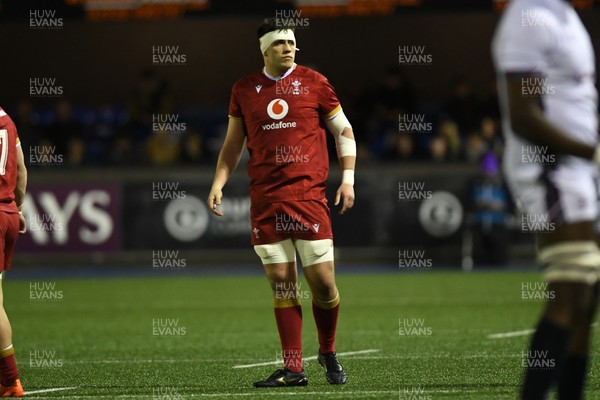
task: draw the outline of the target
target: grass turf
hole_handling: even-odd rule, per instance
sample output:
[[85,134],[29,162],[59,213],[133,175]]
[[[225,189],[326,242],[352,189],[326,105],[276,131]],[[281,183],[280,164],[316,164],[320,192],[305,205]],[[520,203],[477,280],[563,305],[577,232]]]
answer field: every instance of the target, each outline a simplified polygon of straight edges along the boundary
[[[488,334],[525,330],[533,326],[544,303],[522,300],[522,284],[539,281],[539,275],[528,273],[450,273],[355,275],[338,275],[342,302],[337,343],[337,353],[374,349],[381,351],[340,357],[349,375],[349,384],[342,386],[327,385],[322,368],[313,360],[307,362],[308,386],[303,388],[255,389],[250,384],[270,374],[277,366],[271,365],[234,369],[234,365],[275,361],[279,348],[270,292],[265,279],[259,276],[227,277],[175,277],[139,279],[38,280],[32,290],[30,281],[6,280],[4,286],[6,308],[12,322],[17,361],[26,392],[55,388],[76,388],[61,391],[32,394],[30,398],[99,398],[184,399],[188,398],[259,399],[396,399],[414,400],[463,399],[515,399],[521,374],[521,355],[529,341],[527,335],[501,339],[487,339]],[[304,299],[304,357],[315,356],[318,347],[309,299]],[[596,368],[592,367],[587,390],[589,399],[600,398],[600,387]],[[413,335],[400,335],[399,320],[408,328],[415,319],[424,325]],[[34,297],[63,297],[55,300],[31,300],[32,292]]]

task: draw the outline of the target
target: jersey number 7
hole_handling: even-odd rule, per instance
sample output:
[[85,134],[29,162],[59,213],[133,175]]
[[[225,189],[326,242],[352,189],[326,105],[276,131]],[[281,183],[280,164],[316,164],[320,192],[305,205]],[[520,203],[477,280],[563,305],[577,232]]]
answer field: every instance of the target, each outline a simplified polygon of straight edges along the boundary
[[5,175],[6,171],[6,167],[8,152],[8,132],[5,128],[0,131],[0,153],[1,151],[0,158],[0,175]]

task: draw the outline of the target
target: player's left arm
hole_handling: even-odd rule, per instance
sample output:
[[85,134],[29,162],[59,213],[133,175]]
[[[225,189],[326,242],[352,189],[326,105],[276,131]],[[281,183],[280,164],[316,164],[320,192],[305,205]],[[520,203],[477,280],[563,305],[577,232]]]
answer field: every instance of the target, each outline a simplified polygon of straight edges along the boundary
[[340,110],[335,112],[333,116],[325,119],[325,123],[328,129],[334,136],[338,158],[342,171],[342,181],[336,193],[335,203],[336,207],[342,200],[342,207],[338,214],[343,215],[353,207],[355,199],[354,184],[354,177],[356,162],[356,144],[354,134],[351,125],[340,106],[338,106]]
[[19,211],[19,218],[20,222],[19,233],[24,234],[26,231],[26,222],[24,217],[21,211],[25,195],[28,177],[22,147],[20,143],[16,146],[17,158],[17,179],[15,188],[14,193],[15,197],[15,201]]

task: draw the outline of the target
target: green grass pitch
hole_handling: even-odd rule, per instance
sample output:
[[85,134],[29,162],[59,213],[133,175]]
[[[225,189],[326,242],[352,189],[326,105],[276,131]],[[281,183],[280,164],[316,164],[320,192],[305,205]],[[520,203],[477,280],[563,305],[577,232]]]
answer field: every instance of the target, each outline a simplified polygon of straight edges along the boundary
[[[486,337],[491,334],[527,330],[534,324],[544,303],[523,300],[523,285],[539,281],[539,275],[531,273],[471,273],[434,272],[418,274],[339,275],[337,279],[342,301],[337,342],[337,353],[379,350],[340,357],[350,377],[346,386],[328,386],[321,368],[314,359],[307,362],[308,386],[300,388],[254,389],[250,384],[274,371],[276,364],[237,369],[233,366],[277,361],[279,345],[268,284],[263,276],[183,277],[166,273],[162,278],[23,280],[4,280],[5,306],[12,321],[17,361],[26,392],[33,392],[29,398],[176,399],[201,398],[224,399],[386,399],[415,400],[460,399],[515,399],[521,374],[521,359],[529,339],[528,335],[496,339]],[[305,298],[303,342],[305,358],[317,353],[316,333],[309,300]],[[600,388],[596,366],[592,366],[587,391],[589,399],[600,398]],[[304,283],[300,285],[301,295],[308,286]],[[44,390],[68,388],[52,392]]]

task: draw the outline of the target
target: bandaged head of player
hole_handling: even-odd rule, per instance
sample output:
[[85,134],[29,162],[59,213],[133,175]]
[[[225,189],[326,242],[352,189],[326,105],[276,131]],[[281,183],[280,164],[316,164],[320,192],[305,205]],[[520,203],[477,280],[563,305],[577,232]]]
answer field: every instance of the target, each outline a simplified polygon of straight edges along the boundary
[[298,51],[296,39],[294,33],[294,29],[293,25],[285,20],[275,18],[271,18],[265,20],[259,27],[257,32],[259,40],[259,46],[262,54],[264,55],[268,48],[275,42],[279,40],[293,41],[296,51]]

